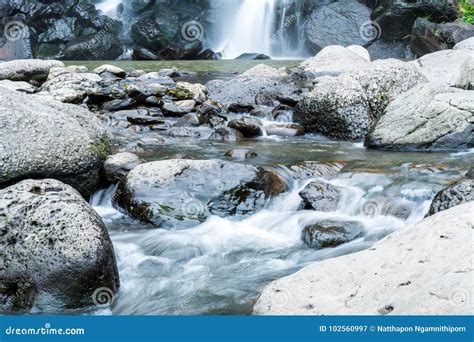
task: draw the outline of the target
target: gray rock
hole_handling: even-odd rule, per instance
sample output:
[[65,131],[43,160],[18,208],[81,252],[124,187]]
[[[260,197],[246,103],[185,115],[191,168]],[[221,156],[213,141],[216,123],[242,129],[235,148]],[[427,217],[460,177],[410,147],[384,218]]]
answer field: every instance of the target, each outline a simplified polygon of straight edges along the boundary
[[324,182],[319,181],[315,181],[307,185],[299,194],[302,200],[302,208],[308,210],[313,210],[317,211],[326,212],[336,211],[338,207],[338,204],[341,194],[340,188]]
[[0,87],[2,87],[10,90],[22,92],[27,93],[34,93],[37,89],[36,87],[27,82],[23,81],[19,81],[1,80],[0,83]]
[[193,100],[182,100],[184,101],[171,102],[167,102],[163,105],[162,110],[164,115],[173,117],[176,116],[182,116],[192,111],[196,105],[196,102]]
[[379,39],[368,47],[368,50],[372,59],[373,60],[393,58],[399,59],[403,59],[412,58],[412,54],[410,52],[409,47],[406,43],[398,41],[387,41]]
[[433,215],[437,213],[468,202],[474,201],[474,179],[464,179],[444,189],[437,193],[431,204],[429,212],[427,216]]
[[[141,220],[163,227],[177,226],[184,227],[195,225],[205,220],[211,211],[216,214],[231,215],[242,211],[239,207],[245,207],[248,212],[254,212],[264,204],[265,195],[270,196],[274,193],[272,182],[263,176],[256,167],[217,160],[184,160],[173,159],[139,165],[133,170],[121,181],[114,197],[115,204],[126,210],[130,215]],[[226,207],[221,206],[225,201]]]
[[62,62],[53,60],[40,60],[32,59],[26,60],[16,60],[8,62],[0,63],[0,80],[6,79],[14,81],[31,81],[29,80],[45,81],[48,76],[50,69],[54,67],[64,67],[64,64]]
[[224,106],[228,106],[233,103],[237,103],[249,105],[255,105],[255,98],[259,92],[266,91],[269,97],[275,99],[279,96],[285,96],[294,93],[297,89],[291,80],[286,76],[281,75],[277,69],[262,65],[259,65],[236,77],[228,81],[218,80],[211,81],[206,84],[208,91],[208,98],[221,102]]
[[305,130],[302,126],[298,124],[281,123],[277,123],[275,124],[265,125],[263,128],[268,136],[279,136],[286,137],[301,136],[305,134]]
[[124,99],[116,99],[109,101],[105,102],[102,106],[102,109],[109,111],[118,111],[127,109],[132,107],[136,104],[135,100],[128,98]]
[[346,76],[338,77],[320,77],[312,91],[295,107],[294,116],[294,121],[302,125],[306,132],[315,132],[323,134],[329,137],[347,140],[359,140],[364,137],[369,127],[369,103],[365,90],[358,81]]
[[212,133],[209,137],[208,139],[211,140],[215,141],[232,142],[237,142],[245,138],[244,137],[239,131],[238,131],[232,128],[224,126],[218,126],[216,127],[215,127]]
[[340,163],[322,163],[314,161],[305,161],[289,167],[292,172],[292,177],[298,180],[303,180],[311,178],[321,177],[329,180],[337,176],[344,166],[344,164]]
[[300,64],[300,68],[302,68],[307,78],[312,79],[323,76],[338,76],[346,72],[368,67],[370,62],[352,51],[344,47],[336,45],[332,45],[324,48],[314,57],[307,60]]
[[240,160],[252,158],[258,156],[256,155],[258,154],[253,151],[246,149],[232,149],[234,150],[230,150],[225,153],[225,156],[234,159],[238,159]]
[[192,98],[196,103],[200,104],[204,103],[207,99],[207,89],[204,85],[198,84],[193,84],[186,82],[178,82],[176,85],[177,88],[182,88],[187,90],[193,94],[193,98]]
[[117,154],[111,155],[107,158],[103,165],[104,174],[107,180],[112,183],[116,183],[120,181],[124,177],[132,170],[141,163],[140,158],[134,154],[126,152],[122,152]]
[[472,132],[474,128],[474,92],[453,88],[447,88],[431,83],[426,83],[418,86],[400,96],[390,104],[373,130],[368,135],[366,141],[366,147],[396,150],[445,150],[466,149],[474,145]]
[[305,227],[302,233],[302,239],[310,248],[317,249],[336,247],[340,245],[354,240],[360,237],[364,234],[364,227],[361,223],[353,221],[346,222],[334,221],[327,220],[329,221],[324,221],[311,225]]
[[88,93],[98,92],[100,89],[99,82],[102,81],[101,77],[94,73],[84,73],[66,72],[47,80],[40,88],[39,95],[49,97],[62,102],[69,103],[80,103],[85,99]]
[[124,78],[126,76],[126,72],[122,69],[116,66],[111,65],[107,64],[103,64],[105,65],[100,66],[93,70],[93,72],[99,74],[99,75],[103,73],[110,73],[120,78]]
[[[338,45],[347,46],[355,44],[363,45],[377,37],[365,37],[361,33],[361,29],[365,23],[370,22],[370,9],[356,0],[347,0],[343,2],[335,2],[326,6],[323,6],[313,12],[307,21],[304,28],[309,40],[317,47],[322,48],[332,45]],[[337,34],[334,33],[337,29]]]
[[13,310],[46,309],[70,309],[91,306],[100,303],[99,292],[113,298],[119,287],[119,278],[112,244],[105,226],[100,217],[74,189],[56,180],[26,180],[0,191],[0,228],[2,235],[0,242],[1,251],[0,266],[0,286],[1,310],[9,311]]
[[228,127],[232,128],[240,132],[243,136],[247,138],[251,138],[255,137],[262,136],[264,132],[263,131],[260,120],[255,118],[245,117],[241,117],[243,118],[231,120],[228,124]]
[[87,194],[95,190],[98,182],[98,172],[109,151],[109,144],[106,134],[99,121],[92,113],[83,108],[54,101],[46,102],[39,97],[7,90],[0,87],[0,135],[2,143],[0,145],[0,184],[28,178],[55,178],[72,185],[82,193]]
[[195,139],[205,138],[209,137],[212,132],[212,129],[208,127],[172,127],[172,128],[168,130],[168,135],[175,138],[197,138]]

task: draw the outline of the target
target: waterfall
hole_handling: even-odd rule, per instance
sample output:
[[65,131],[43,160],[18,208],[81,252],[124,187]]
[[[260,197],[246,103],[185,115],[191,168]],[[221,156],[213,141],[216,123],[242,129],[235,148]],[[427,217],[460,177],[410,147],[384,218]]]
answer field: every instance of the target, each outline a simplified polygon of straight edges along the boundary
[[96,9],[101,11],[103,14],[113,18],[117,18],[117,10],[118,6],[122,3],[122,0],[103,0],[97,4],[96,5]]

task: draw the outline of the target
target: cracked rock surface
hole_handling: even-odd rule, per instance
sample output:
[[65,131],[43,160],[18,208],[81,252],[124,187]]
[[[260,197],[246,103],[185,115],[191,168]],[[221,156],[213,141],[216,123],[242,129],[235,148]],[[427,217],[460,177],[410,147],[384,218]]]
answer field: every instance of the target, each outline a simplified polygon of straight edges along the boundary
[[377,243],[370,249],[357,253],[317,262],[292,275],[275,281],[266,287],[254,308],[254,314],[263,315],[436,315],[470,315],[474,310],[474,294],[472,290],[473,273],[472,244],[474,237],[474,201],[436,214],[407,229],[393,234]]

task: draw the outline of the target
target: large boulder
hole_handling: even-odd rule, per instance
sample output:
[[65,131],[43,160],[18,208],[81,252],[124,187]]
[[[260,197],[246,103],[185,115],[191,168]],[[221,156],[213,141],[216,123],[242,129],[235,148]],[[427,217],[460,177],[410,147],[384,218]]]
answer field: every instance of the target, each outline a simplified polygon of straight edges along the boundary
[[50,61],[32,59],[34,60],[16,60],[8,62],[0,63],[0,80],[6,79],[14,81],[28,81],[33,80],[40,81],[44,81],[48,76],[50,69],[54,67],[64,67],[64,63],[59,61],[49,60]]
[[315,57],[306,60],[300,64],[300,68],[303,69],[304,74],[308,79],[312,79],[323,76],[338,76],[346,72],[368,67],[370,65],[370,61],[369,61],[352,50],[338,45],[334,45],[323,48]]
[[447,188],[440,191],[435,197],[432,202],[428,215],[429,216],[433,215],[441,211],[443,211],[464,203],[474,201],[474,179],[464,179],[452,185]]
[[412,62],[429,81],[437,84],[462,88],[469,88],[474,82],[474,51],[465,49],[459,49],[457,50],[444,50],[428,54]]
[[[364,138],[368,130],[382,114],[389,102],[416,85],[427,81],[426,77],[412,64],[393,59],[378,60],[371,63],[346,48],[331,46],[323,50],[314,58],[303,63],[304,71],[310,75],[327,75],[329,76],[316,78],[313,90],[301,100],[295,108],[294,117],[295,122],[302,124],[306,131],[320,133],[329,137],[347,140],[359,140]],[[338,58],[343,58],[343,56],[351,56],[351,63],[347,64],[338,62]],[[335,58],[328,58],[331,54]]]
[[474,37],[472,37],[467,39],[466,39],[456,44],[453,48],[455,50],[469,50],[473,51],[474,49]]
[[276,100],[278,96],[285,95],[289,95],[296,92],[297,88],[288,76],[280,74],[277,69],[263,65],[259,65],[228,81],[220,80],[214,80],[207,83],[206,87],[208,90],[208,98],[219,102],[226,106],[236,103],[247,105],[256,105],[255,98],[259,93],[264,92],[269,99]]
[[[365,37],[361,33],[361,28],[365,23],[370,22],[370,9],[356,0],[347,0],[343,2],[335,2],[326,6],[322,6],[312,12],[305,24],[305,32],[310,42],[320,49],[332,45],[337,45],[348,46],[354,44],[363,45],[378,37]],[[335,27],[337,30],[337,34],[334,34]]]
[[445,315],[470,315],[474,310],[472,273],[472,249],[474,217],[474,203],[471,202],[434,215],[407,229],[394,233],[365,251],[316,262],[294,274],[276,281],[266,287],[254,307],[254,314],[264,315],[437,315],[441,313]]
[[306,132],[317,132],[333,138],[348,140],[354,140],[361,139],[367,132],[369,125],[369,105],[366,93],[359,82],[347,76],[342,76],[338,77],[325,77],[319,78],[312,91],[295,107],[293,120],[302,125]]
[[463,21],[450,23],[434,23],[424,18],[418,18],[413,25],[411,39],[411,50],[419,57],[429,53],[435,52],[440,50],[451,49],[458,43],[469,38],[474,36],[474,25],[461,22]]
[[303,209],[320,211],[324,212],[337,211],[338,205],[341,195],[341,189],[328,183],[320,181],[314,181],[307,185],[299,194],[302,200],[302,205]]
[[457,19],[458,15],[458,2],[455,0],[437,0],[423,1],[401,0],[381,0],[376,2],[377,5],[371,15],[372,19],[379,25],[381,37],[387,40],[401,40],[410,35],[413,24],[418,17],[428,17],[431,21],[439,23],[442,22],[451,22]]
[[0,310],[7,311],[37,309],[71,309],[102,304],[100,296],[105,295],[113,298],[119,287],[119,278],[112,244],[105,226],[100,217],[74,189],[56,180],[26,180],[0,191],[0,229],[2,233],[0,240]]
[[405,93],[389,104],[385,112],[372,131],[367,135],[366,146],[372,148],[395,150],[446,150],[465,149],[474,146],[473,136],[474,122],[474,92],[453,88],[447,88],[431,83],[426,83],[418,86]]
[[0,185],[27,178],[55,178],[72,185],[82,193],[88,195],[97,187],[99,170],[109,151],[109,144],[105,131],[96,117],[90,112],[83,108],[54,101],[44,101],[39,96],[27,95],[0,87],[0,134],[2,142],[0,146]]
[[252,213],[263,207],[266,199],[284,191],[272,172],[246,165],[217,160],[182,160],[174,159],[142,164],[136,167],[121,181],[113,198],[116,205],[125,210],[134,217],[161,227],[185,227],[198,224],[207,218],[211,212],[215,214],[225,216],[238,214],[245,215]]

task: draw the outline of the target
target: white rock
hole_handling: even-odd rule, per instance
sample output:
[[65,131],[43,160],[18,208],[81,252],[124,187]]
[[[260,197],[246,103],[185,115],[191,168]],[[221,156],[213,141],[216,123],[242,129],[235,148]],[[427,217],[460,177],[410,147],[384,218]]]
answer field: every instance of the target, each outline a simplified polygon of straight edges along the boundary
[[456,44],[453,49],[456,50],[470,50],[474,51],[474,37],[473,37],[466,39]]
[[108,72],[118,77],[122,78],[126,76],[126,72],[122,69],[112,65],[107,64],[100,66],[93,70],[93,72],[99,74],[99,75],[105,72]]
[[19,81],[1,80],[0,83],[0,87],[6,88],[10,90],[18,91],[28,93],[33,93],[36,91],[36,87],[35,87],[27,82],[23,81]]
[[3,63],[0,64],[0,79],[8,79],[14,81],[24,81],[35,80],[42,81],[46,79],[49,73],[49,70],[54,67],[64,67],[64,63],[59,61],[51,60],[46,60],[28,59],[26,60],[16,60]]
[[266,287],[254,308],[254,314],[263,315],[376,315],[381,314],[404,315],[471,315],[474,311],[473,252],[472,248],[474,239],[474,201],[436,214],[411,227],[393,234],[376,244],[370,249],[357,253],[317,262],[294,274],[276,281]]
[[206,101],[207,99],[207,95],[206,97],[207,91],[208,93],[207,89],[204,85],[198,84],[193,84],[186,82],[178,82],[176,86],[178,88],[182,88],[187,90],[193,94],[193,100],[200,104]]
[[348,46],[347,49],[354,53],[355,53],[369,62],[371,61],[371,58],[368,50],[362,46],[358,45],[350,45],[352,46]]
[[474,83],[474,51],[468,50],[442,50],[424,56],[413,62],[411,62],[419,68],[420,72],[426,76],[430,82],[437,83],[441,85],[453,86],[463,88],[467,88],[469,85]]

